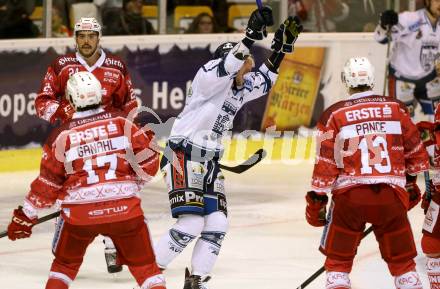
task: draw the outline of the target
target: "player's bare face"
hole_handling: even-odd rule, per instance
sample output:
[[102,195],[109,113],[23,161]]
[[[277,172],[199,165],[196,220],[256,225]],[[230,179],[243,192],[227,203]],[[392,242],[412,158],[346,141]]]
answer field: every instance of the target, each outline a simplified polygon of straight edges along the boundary
[[236,83],[238,86],[242,86],[244,82],[244,75],[249,72],[253,70],[251,69],[256,65],[252,56],[248,56],[240,69],[237,73],[236,79]]
[[430,10],[434,17],[438,19],[439,17],[440,19],[440,0],[431,0],[430,5]]
[[88,58],[92,56],[96,51],[98,47],[99,41],[98,33],[93,31],[78,31],[76,35],[76,42],[78,49],[79,52],[83,57]]

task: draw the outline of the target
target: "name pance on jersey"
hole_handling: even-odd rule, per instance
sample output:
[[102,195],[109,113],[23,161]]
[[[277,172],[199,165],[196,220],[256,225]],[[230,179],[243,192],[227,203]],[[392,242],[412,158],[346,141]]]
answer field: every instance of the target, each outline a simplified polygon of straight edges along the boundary
[[338,136],[343,139],[347,139],[356,137],[361,136],[375,134],[402,134],[401,123],[398,121],[368,121],[360,123],[349,125],[342,127]]
[[345,112],[346,119],[350,122],[360,120],[366,119],[383,118],[390,118],[392,115],[392,110],[389,106],[386,106],[382,107],[367,107],[356,110],[350,110]]

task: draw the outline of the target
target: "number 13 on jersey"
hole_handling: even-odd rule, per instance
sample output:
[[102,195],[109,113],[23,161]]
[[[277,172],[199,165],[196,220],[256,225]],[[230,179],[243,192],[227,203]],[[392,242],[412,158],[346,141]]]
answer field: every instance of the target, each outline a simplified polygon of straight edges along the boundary
[[372,174],[374,169],[380,173],[389,173],[391,170],[391,164],[389,154],[387,148],[387,142],[385,136],[379,135],[369,135],[362,137],[358,145],[358,148],[361,153],[361,174]]

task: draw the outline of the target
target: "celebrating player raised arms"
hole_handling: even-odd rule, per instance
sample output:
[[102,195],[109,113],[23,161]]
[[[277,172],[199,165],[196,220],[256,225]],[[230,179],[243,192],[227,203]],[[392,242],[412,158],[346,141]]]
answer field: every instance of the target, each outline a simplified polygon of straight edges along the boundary
[[67,85],[67,96],[75,112],[70,120],[52,132],[44,146],[39,176],[32,182],[30,191],[26,196],[23,207],[14,210],[12,220],[8,228],[8,237],[12,240],[30,237],[40,209],[52,207],[56,201],[61,203],[61,213],[54,238],[52,250],[55,256],[45,289],[67,289],[77,275],[88,246],[98,234],[109,236],[118,248],[119,260],[128,267],[141,289],[165,289],[164,278],[156,264],[148,229],[145,222],[139,195],[142,185],[155,175],[159,167],[158,153],[151,148],[153,135],[150,131],[145,132],[116,112],[107,112],[101,107],[102,100],[100,83],[90,72],[78,72],[69,78]]
[[226,197],[224,189],[224,177],[219,167],[219,161],[223,152],[221,141],[222,134],[231,128],[235,115],[245,103],[267,94],[277,78],[279,66],[285,54],[293,52],[293,45],[302,29],[298,19],[289,17],[276,32],[272,44],[272,54],[255,72],[251,72],[254,62],[249,51],[255,40],[262,40],[266,35],[266,27],[273,24],[272,11],[268,6],[259,10],[255,10],[250,17],[246,31],[246,37],[238,43],[226,42],[216,49],[213,59],[202,66],[198,71],[191,85],[191,91],[187,98],[185,107],[174,123],[161,164],[168,188],[172,215],[178,221],[162,237],[156,245],[155,249],[158,265],[165,268],[181,253],[190,242],[197,239],[193,252],[191,262],[192,272],[186,270],[185,289],[199,289],[206,288],[206,283],[217,259],[221,245],[228,227]]
[[[429,168],[428,155],[421,141],[418,129],[413,123],[404,104],[398,100],[373,94],[372,89],[374,85],[374,70],[368,59],[364,57],[348,59],[343,69],[342,76],[350,95],[348,99],[332,105],[324,112],[317,126],[319,132],[317,154],[312,179],[312,190],[307,193],[306,219],[308,223],[314,226],[325,226],[319,250],[327,257],[325,262],[327,289],[351,288],[349,277],[353,263],[366,223],[371,223],[383,258],[395,280],[396,289],[421,289],[422,285],[415,268],[414,258],[417,254],[412,232],[406,212],[420,201],[420,191],[416,183],[417,174]],[[327,218],[325,218],[328,193],[332,193],[332,200]]]

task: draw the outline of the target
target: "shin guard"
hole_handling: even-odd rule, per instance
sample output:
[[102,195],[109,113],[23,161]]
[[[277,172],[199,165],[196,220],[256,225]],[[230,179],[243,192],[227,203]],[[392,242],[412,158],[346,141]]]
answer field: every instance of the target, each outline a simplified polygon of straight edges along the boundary
[[426,267],[427,273],[430,286],[431,289],[440,289],[440,258],[431,258],[427,257]]
[[345,272],[336,272],[328,271],[326,274],[326,289],[351,289],[351,283],[349,278],[349,274]]
[[411,271],[404,274],[395,277],[395,285],[396,289],[423,289],[422,284],[419,276],[417,272],[415,271]]

